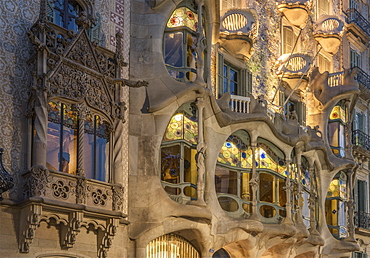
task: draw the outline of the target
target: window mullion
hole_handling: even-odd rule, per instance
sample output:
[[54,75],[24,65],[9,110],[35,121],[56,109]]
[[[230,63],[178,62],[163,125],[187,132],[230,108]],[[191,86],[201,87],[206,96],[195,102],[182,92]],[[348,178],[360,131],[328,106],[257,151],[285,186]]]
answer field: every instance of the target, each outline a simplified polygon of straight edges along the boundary
[[62,167],[63,151],[63,133],[64,115],[64,104],[62,103],[60,103],[60,118],[61,116],[60,123],[60,129],[59,136],[60,134],[59,141],[59,156],[58,154],[59,162],[59,171],[62,171]]
[[184,143],[180,143],[180,183],[184,183],[184,147],[185,149]]
[[96,152],[97,154],[96,141],[96,116],[94,116],[93,123],[94,123],[94,127],[93,142],[94,149],[93,152],[93,158],[92,156],[93,162],[93,176],[94,174],[93,178],[96,179],[97,179],[97,157]]

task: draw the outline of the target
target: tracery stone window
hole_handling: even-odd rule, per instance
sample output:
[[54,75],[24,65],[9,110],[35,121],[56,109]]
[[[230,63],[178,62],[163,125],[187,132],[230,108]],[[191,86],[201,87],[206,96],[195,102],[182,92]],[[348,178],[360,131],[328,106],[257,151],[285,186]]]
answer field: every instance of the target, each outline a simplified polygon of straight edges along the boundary
[[347,237],[347,228],[346,223],[347,219],[346,210],[346,204],[348,196],[347,195],[347,175],[342,171],[337,174],[331,182],[327,193],[325,205],[325,210],[327,226],[334,237],[339,238],[343,238]]
[[163,187],[169,196],[176,201],[184,204],[191,200],[197,200],[197,178],[198,174],[195,157],[197,150],[196,150],[198,139],[198,112],[194,103],[188,103],[181,106],[176,113],[171,119],[166,129],[161,146],[161,159],[160,163],[161,169],[161,178]]
[[[83,121],[80,121],[81,117],[70,105],[57,102],[49,102],[48,122],[47,163],[47,167],[50,169],[77,175],[77,161],[79,156],[84,160],[84,173],[86,177],[102,181],[106,181],[106,175],[109,159],[110,124],[99,115],[87,114]],[[83,140],[83,150],[78,150],[78,142]],[[79,124],[83,122],[83,133],[80,132]],[[83,158],[81,156],[83,151]]]
[[347,111],[346,104],[345,100],[340,100],[334,107],[331,112],[329,117],[328,130],[328,138],[331,149],[334,154],[339,157],[345,157],[345,143],[346,145],[345,136],[345,128],[347,124]]
[[83,9],[82,8],[75,0],[48,0],[48,17],[50,21],[68,30],[78,31],[78,27],[76,23],[76,20]]
[[172,234],[167,234],[159,237],[153,240],[148,244],[146,248],[147,258],[156,258],[177,257],[200,258],[200,253],[196,249],[189,241],[182,237],[171,233]]
[[168,71],[171,76],[177,80],[183,82],[194,81],[196,78],[196,66],[198,58],[196,50],[196,41],[197,43],[196,33],[198,25],[198,15],[196,10],[197,6],[194,2],[189,0],[181,3],[173,12],[167,22],[164,37],[164,44],[163,48],[164,54],[164,60]]

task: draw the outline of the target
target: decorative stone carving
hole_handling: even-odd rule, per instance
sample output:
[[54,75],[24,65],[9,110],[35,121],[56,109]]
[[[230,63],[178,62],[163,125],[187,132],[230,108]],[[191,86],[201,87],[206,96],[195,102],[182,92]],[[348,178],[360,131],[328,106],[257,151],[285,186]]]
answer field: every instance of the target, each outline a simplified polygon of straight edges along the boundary
[[76,203],[79,204],[85,204],[86,202],[88,186],[87,188],[87,182],[85,178],[84,177],[80,177],[77,179],[76,192]]
[[83,213],[81,212],[73,212],[69,214],[69,222],[67,226],[63,227],[61,231],[62,241],[62,246],[68,248],[72,248],[76,241],[77,236],[80,231],[81,226],[83,221]]
[[119,223],[118,219],[108,219],[106,223],[106,230],[104,231],[99,230],[98,233],[98,245],[99,243],[98,252],[98,257],[101,258],[105,258],[107,257],[107,253],[109,249],[112,244],[112,241],[114,237],[117,232],[118,223]]
[[93,197],[93,202],[95,205],[106,206],[108,200],[108,196],[111,195],[106,191],[101,190],[103,189],[97,189],[91,193],[92,199]]
[[40,216],[42,212],[42,206],[40,205],[31,205],[27,206],[21,210],[20,226],[19,247],[21,253],[28,253],[29,251],[29,247],[32,242],[34,238],[36,229],[39,225],[40,220]]
[[51,187],[53,192],[53,196],[57,198],[66,199],[68,199],[71,188],[71,183],[70,181],[68,185],[64,180],[57,180],[57,181],[51,184]]
[[322,15],[316,23],[316,28],[314,33],[314,37],[320,44],[324,50],[332,54],[336,53],[341,43],[342,35],[344,31],[344,23],[339,16],[326,15]]
[[280,12],[282,12],[291,24],[297,27],[304,28],[306,24],[308,18],[308,14],[312,4],[310,0],[298,0],[300,1],[292,0],[284,1],[286,0],[280,0],[278,5],[277,7]]
[[50,183],[51,182],[51,178],[49,172],[49,170],[42,166],[37,165],[39,166],[36,166],[32,167],[28,174],[28,176],[25,183],[23,193],[25,197],[44,196],[45,196],[46,189]]
[[121,186],[112,186],[112,194],[113,192],[112,199],[112,210],[115,211],[122,211],[123,207],[124,195],[124,188]]
[[3,165],[2,156],[4,152],[4,149],[0,148],[0,201],[3,200],[2,194],[7,191],[14,187],[14,180],[12,176],[6,171]]
[[67,55],[66,57],[83,65],[84,66],[91,68],[98,71],[98,67],[96,62],[94,59],[94,55],[92,51],[91,46],[88,42],[88,40],[87,36],[83,33],[77,40],[71,50]]

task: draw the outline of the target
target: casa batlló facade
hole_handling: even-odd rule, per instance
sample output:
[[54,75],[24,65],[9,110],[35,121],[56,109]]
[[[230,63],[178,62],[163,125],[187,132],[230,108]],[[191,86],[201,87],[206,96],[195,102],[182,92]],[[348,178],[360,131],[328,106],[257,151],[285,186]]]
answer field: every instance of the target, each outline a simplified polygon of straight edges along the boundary
[[17,1],[7,0],[0,6],[2,30],[0,69],[2,76],[1,107],[5,116],[2,124],[0,186],[1,228],[0,257],[190,257],[298,257],[366,257],[370,251],[369,162],[370,152],[369,123],[370,75],[368,43],[370,39],[369,6],[366,0],[302,0],[298,1],[200,0],[63,0]]

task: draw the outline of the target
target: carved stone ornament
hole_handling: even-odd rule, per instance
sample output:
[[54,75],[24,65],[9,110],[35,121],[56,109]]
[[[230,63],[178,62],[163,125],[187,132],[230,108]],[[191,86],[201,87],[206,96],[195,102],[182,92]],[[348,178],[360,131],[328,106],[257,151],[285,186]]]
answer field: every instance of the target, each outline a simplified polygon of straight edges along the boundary
[[44,196],[45,194],[46,189],[51,181],[51,177],[49,171],[49,170],[42,166],[35,166],[30,169],[27,179],[26,177],[26,184],[25,182],[23,193],[25,197]]
[[62,246],[68,248],[72,248],[76,241],[77,236],[80,231],[83,221],[83,212],[73,212],[69,214],[69,220],[68,224],[64,227],[62,229],[62,235],[63,239],[62,240]]
[[94,59],[94,55],[92,52],[91,46],[88,42],[88,40],[85,34],[82,34],[70,51],[67,55],[66,57],[83,65],[84,66],[91,68],[95,70],[98,70],[97,64],[95,60]]
[[77,204],[84,204],[86,203],[87,193],[88,188],[87,185],[87,180],[84,178],[79,178],[77,179],[76,192],[76,200]]
[[42,206],[40,205],[29,205],[31,206],[27,206],[21,210],[20,229],[19,246],[21,254],[22,253],[28,253],[29,251],[30,244],[31,244],[34,238],[36,229],[39,225],[40,221],[40,216],[42,212]]
[[3,165],[2,157],[4,152],[4,149],[0,148],[0,201],[3,200],[2,193],[3,193],[14,187],[14,180],[12,176],[6,171]]
[[122,211],[123,207],[123,203],[124,189],[122,186],[113,186],[112,189],[113,196],[112,197],[112,210],[117,211]]
[[111,106],[106,104],[111,102],[108,96],[106,88],[103,81],[88,74],[82,71],[69,67],[65,65],[61,65],[60,67],[54,75],[50,80],[50,94],[54,96],[64,97],[78,101],[85,98],[89,105],[96,107],[102,111],[107,114],[111,114]]
[[116,233],[117,233],[118,223],[119,223],[118,219],[108,219],[106,223],[106,226],[105,231],[98,230],[98,245],[99,243],[98,252],[98,258],[105,258],[107,257],[107,253],[112,244],[113,239]]

